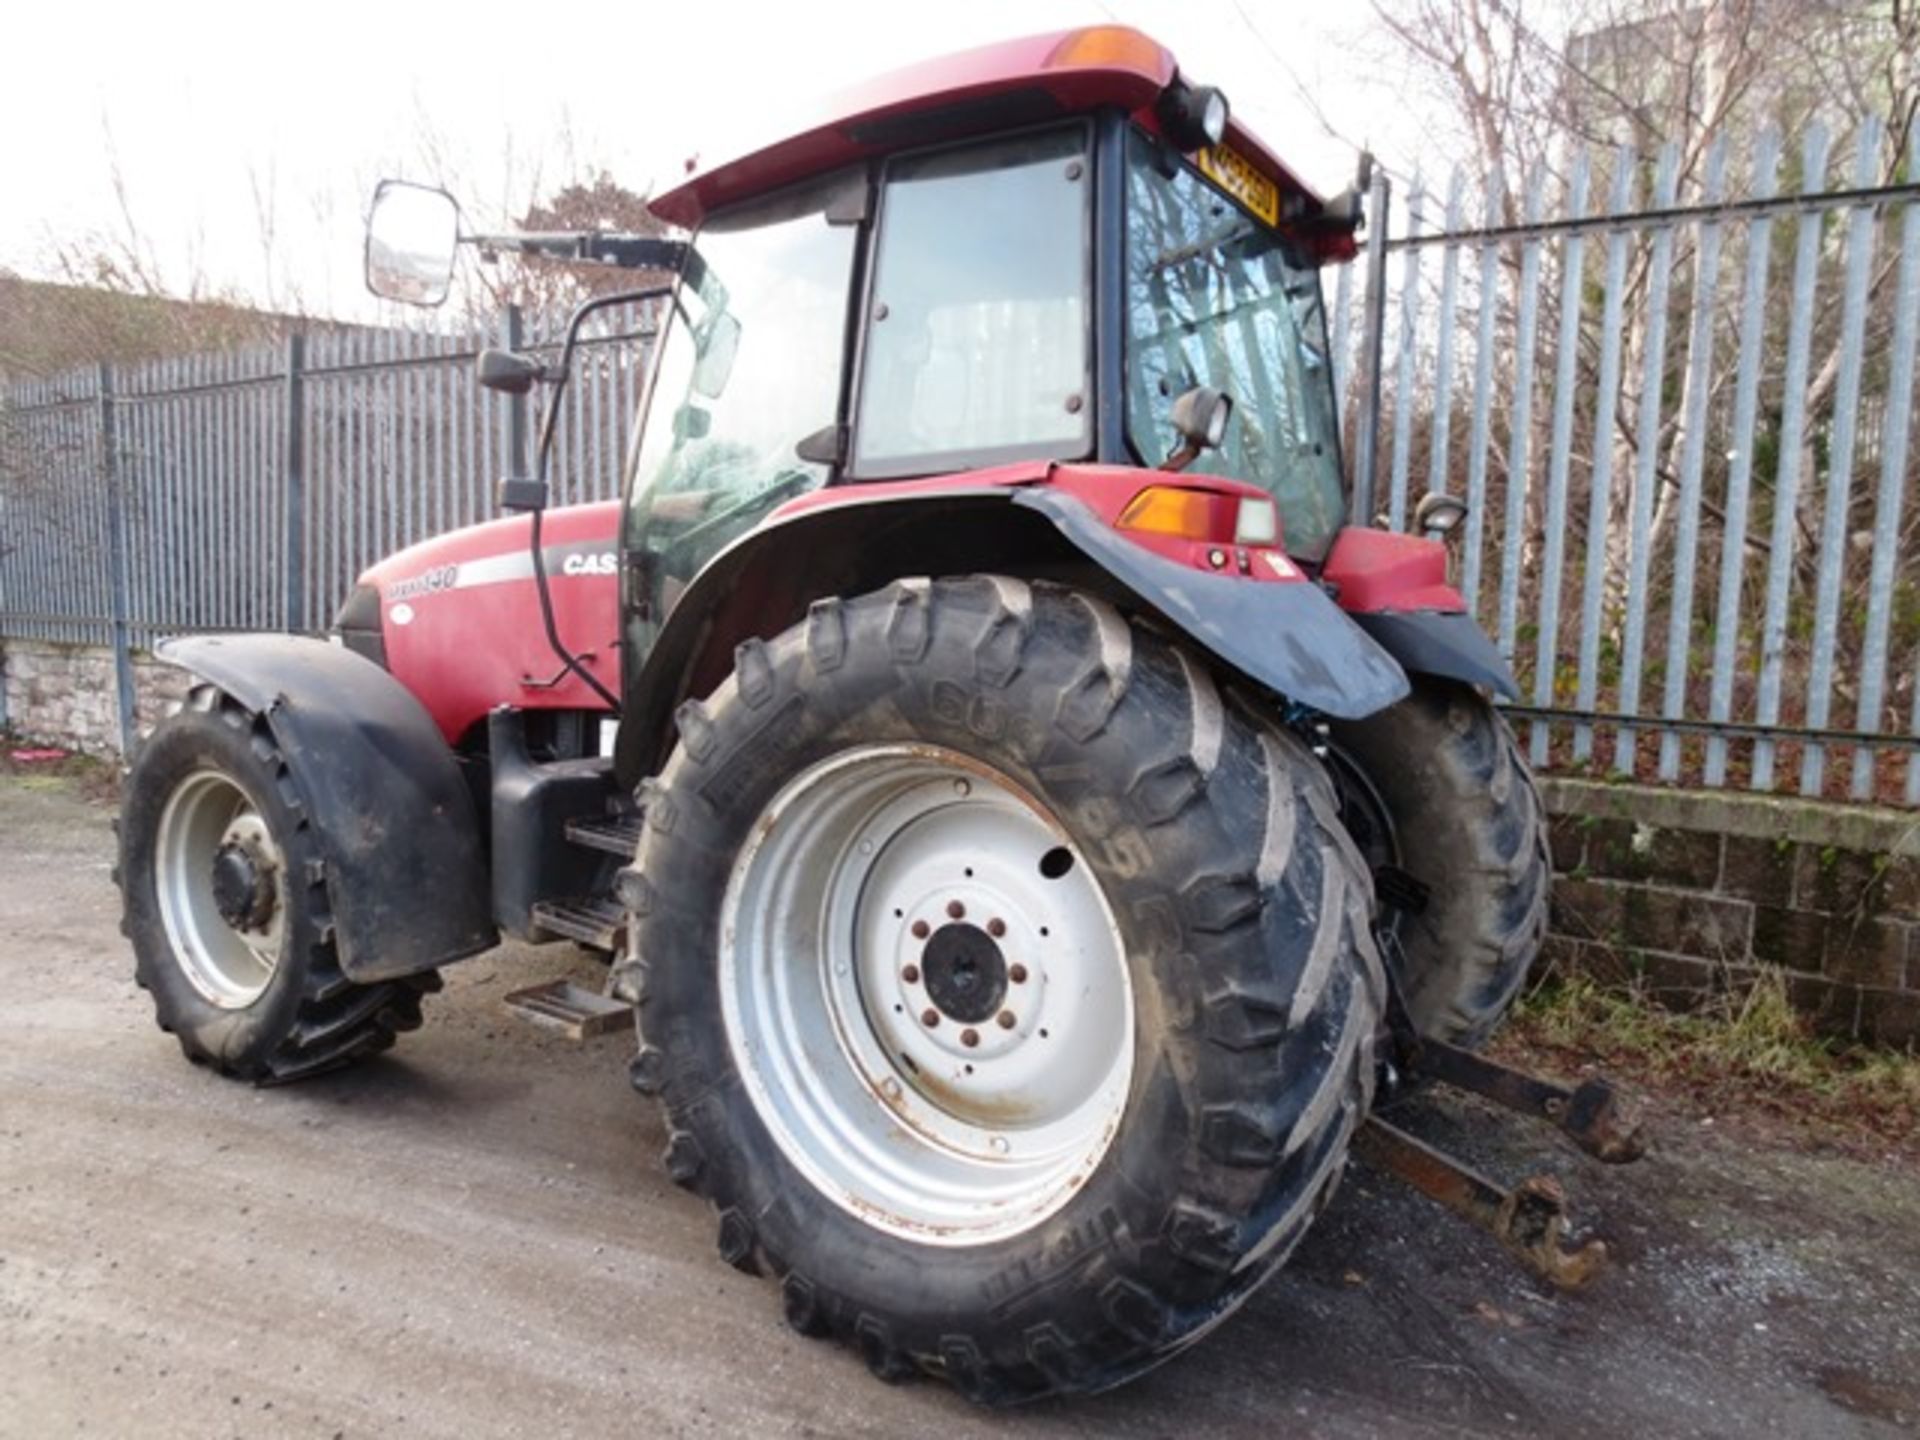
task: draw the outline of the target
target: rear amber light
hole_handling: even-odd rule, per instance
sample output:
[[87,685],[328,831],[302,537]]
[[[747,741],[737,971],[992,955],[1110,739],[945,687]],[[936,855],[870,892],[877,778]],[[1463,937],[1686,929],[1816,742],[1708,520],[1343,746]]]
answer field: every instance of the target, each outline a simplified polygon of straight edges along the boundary
[[1068,34],[1051,51],[1044,64],[1047,69],[1116,69],[1131,70],[1163,83],[1172,75],[1171,59],[1158,43],[1135,29],[1126,26],[1108,25],[1085,28]]
[[1215,505],[1224,498],[1209,492],[1168,486],[1152,486],[1139,492],[1128,504],[1117,521],[1119,528],[1192,540],[1224,538],[1216,534]]

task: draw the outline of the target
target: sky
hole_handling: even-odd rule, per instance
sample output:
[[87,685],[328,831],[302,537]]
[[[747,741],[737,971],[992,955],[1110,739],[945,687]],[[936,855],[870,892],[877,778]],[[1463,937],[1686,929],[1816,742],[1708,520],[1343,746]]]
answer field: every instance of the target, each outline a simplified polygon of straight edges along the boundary
[[360,277],[363,213],[375,181],[385,175],[445,181],[478,227],[498,225],[540,193],[603,168],[631,190],[665,188],[690,154],[720,155],[773,124],[787,107],[896,65],[1010,36],[1121,20],[1169,44],[1189,77],[1223,88],[1240,117],[1323,192],[1347,185],[1363,141],[1403,172],[1421,162],[1422,127],[1400,98],[1395,76],[1355,56],[1364,6],[1269,0],[968,0],[962,4],[821,0],[805,5],[716,0],[669,6],[587,0],[551,7],[347,0],[323,6],[104,1],[87,7],[19,6],[7,23],[13,64],[0,105],[0,269],[53,278],[61,251],[86,254],[134,229],[169,292],[228,292],[260,305],[353,319],[372,313]]

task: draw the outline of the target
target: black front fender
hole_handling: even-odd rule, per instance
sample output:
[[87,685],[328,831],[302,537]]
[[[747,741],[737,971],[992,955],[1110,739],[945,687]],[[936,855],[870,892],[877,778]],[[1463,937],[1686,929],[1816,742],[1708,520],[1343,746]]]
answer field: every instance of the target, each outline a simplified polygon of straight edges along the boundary
[[1339,719],[1362,719],[1404,698],[1411,690],[1401,665],[1315,585],[1304,583],[1256,583],[1230,576],[1205,573],[1166,559],[1122,538],[1081,502],[1052,488],[1032,488],[1014,492],[1014,503],[1042,512],[1084,554],[1186,631],[1195,642],[1244,674],[1302,705]]
[[470,795],[449,747],[415,697],[384,669],[351,651],[322,641],[292,636],[254,634],[181,638],[158,646],[159,657],[212,683],[267,720],[323,856],[342,969],[361,984],[422,972],[478,952],[496,943],[484,855]]

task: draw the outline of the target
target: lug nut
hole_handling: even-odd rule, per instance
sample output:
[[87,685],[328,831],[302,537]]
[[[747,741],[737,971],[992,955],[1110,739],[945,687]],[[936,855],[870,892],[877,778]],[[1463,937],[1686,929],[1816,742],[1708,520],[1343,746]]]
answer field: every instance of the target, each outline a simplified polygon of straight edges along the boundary
[[924,1025],[929,1028],[937,1027],[941,1016],[937,1009],[930,1007],[923,1011],[921,1018]]
[[917,919],[911,924],[911,934],[917,939],[927,939],[930,933],[930,927],[924,919]]
[[978,1046],[979,1040],[979,1035],[976,1029],[969,1028],[962,1031],[961,1038],[963,1045],[970,1047]]
[[1004,1029],[1013,1029],[1017,1022],[1016,1017],[1010,1010],[1001,1010],[996,1017],[998,1025]]
[[996,917],[989,919],[986,927],[988,934],[996,939],[1004,936],[1006,929],[1005,921]]
[[949,902],[946,908],[946,912],[951,919],[958,920],[963,918],[966,912],[964,904],[957,899]]
[[904,982],[910,984],[918,983],[920,976],[918,967],[909,963],[902,970],[901,977]]
[[1027,967],[1017,962],[1009,967],[1009,979],[1016,984],[1025,983],[1028,977]]

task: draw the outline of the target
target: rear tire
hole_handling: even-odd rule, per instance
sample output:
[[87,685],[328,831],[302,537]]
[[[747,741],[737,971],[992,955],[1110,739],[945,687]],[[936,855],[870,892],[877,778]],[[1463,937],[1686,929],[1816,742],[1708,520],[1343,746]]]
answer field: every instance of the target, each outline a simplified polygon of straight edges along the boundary
[[174,1035],[187,1057],[228,1076],[264,1084],[297,1080],[361,1061],[392,1046],[398,1033],[419,1027],[421,997],[441,987],[437,972],[364,986],[346,979],[335,950],[324,864],[281,753],[264,721],[212,686],[194,688],[182,709],[159,725],[135,758],[126,786],[116,878],[123,895],[122,931],[134,944],[137,982],[151,994],[160,1028]]
[[[1288,1254],[1333,1188],[1371,1101],[1384,980],[1369,928],[1370,879],[1341,827],[1326,771],[1291,733],[1216,686],[1198,662],[1093,597],[1010,579],[905,581],[854,601],[824,600],[783,636],[740,646],[732,678],[678,715],[680,745],[644,794],[646,828],[635,866],[622,877],[642,983],[634,1086],[665,1101],[670,1176],[714,1204],[724,1259],[778,1277],[789,1324],[855,1346],[882,1379],[933,1373],[986,1404],[1106,1389],[1168,1358],[1228,1315]],[[970,996],[935,990],[941,924],[962,928],[990,915],[968,943],[1007,988],[1009,1024],[983,1002],[976,1048],[935,1049],[971,1019]],[[992,1065],[1047,1046],[1030,1087],[992,1090]],[[936,1019],[916,1038],[916,1010],[884,989],[920,984]],[[1016,1164],[1042,1145],[1041,1121],[1063,1136],[1060,1166]],[[1120,1075],[1111,1112],[1068,1103]],[[1055,904],[1107,920],[1043,928]],[[1076,1026],[1072,1056],[1040,1025]],[[840,1009],[824,999],[839,985],[864,998]],[[1124,991],[1131,1021],[1108,1023]]]
[[1398,979],[1411,1019],[1423,1035],[1472,1048],[1485,1043],[1504,1017],[1545,941],[1551,866],[1544,812],[1532,775],[1504,718],[1480,692],[1464,684],[1415,675],[1410,697],[1363,721],[1336,724],[1331,737],[1343,757],[1359,768],[1386,814],[1395,863],[1425,888],[1424,908],[1396,917],[1401,963]]

